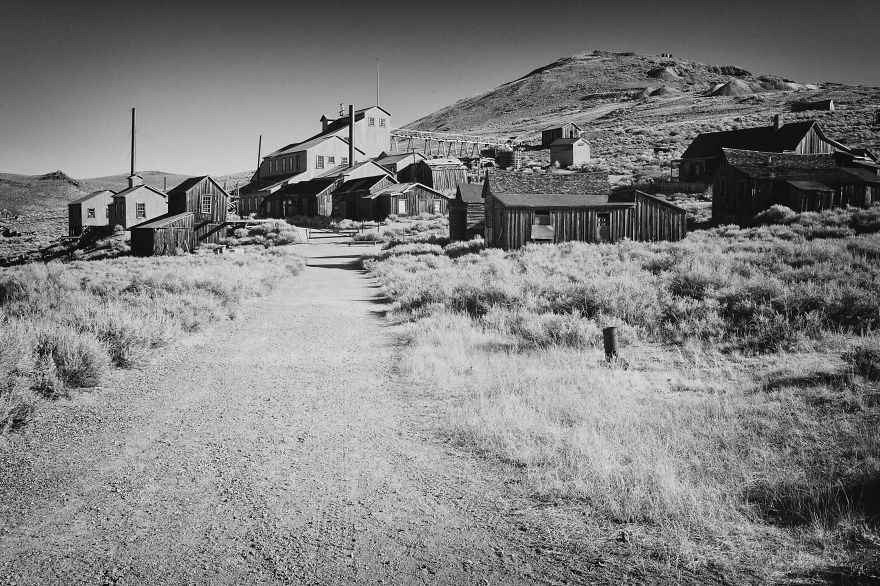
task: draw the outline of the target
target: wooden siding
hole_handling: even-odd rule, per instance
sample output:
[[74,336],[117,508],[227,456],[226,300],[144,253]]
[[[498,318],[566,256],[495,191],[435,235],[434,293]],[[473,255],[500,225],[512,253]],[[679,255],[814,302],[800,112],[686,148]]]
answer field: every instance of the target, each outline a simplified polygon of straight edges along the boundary
[[398,175],[400,181],[420,183],[443,193],[454,195],[459,183],[467,183],[467,170],[463,165],[457,166],[442,166],[432,167],[423,161],[421,161],[402,170]]
[[677,241],[685,238],[687,233],[686,211],[671,205],[664,201],[635,191],[634,198],[633,228],[628,237],[638,241]]
[[450,235],[451,240],[463,240],[469,237],[481,226],[485,223],[485,203],[466,203],[458,199],[453,199],[448,203]]
[[[228,205],[228,195],[211,177],[206,177],[182,193],[177,193],[172,189],[169,195],[168,210],[169,214],[177,214],[191,211],[194,215],[194,221],[196,225],[206,222],[215,223],[222,223],[226,221]],[[202,213],[202,199],[203,195],[209,195],[211,199],[211,210],[207,213]]]
[[797,146],[794,151],[797,154],[830,154],[835,152],[836,148],[831,144],[824,140],[817,130],[815,124]]
[[[570,241],[599,242],[605,241],[613,243],[628,237],[632,233],[633,219],[633,207],[617,205],[574,209],[549,209],[552,224],[554,228],[554,243]],[[506,250],[520,248],[531,240],[531,229],[535,219],[535,209],[508,208],[496,202],[496,240],[494,244]],[[609,218],[609,236],[607,240],[601,240],[597,227],[599,214],[607,214]]]
[[136,256],[152,256],[175,255],[179,251],[190,252],[194,249],[193,214],[187,214],[179,218],[163,223],[161,227],[147,228],[132,228],[131,233],[131,244],[132,254]]

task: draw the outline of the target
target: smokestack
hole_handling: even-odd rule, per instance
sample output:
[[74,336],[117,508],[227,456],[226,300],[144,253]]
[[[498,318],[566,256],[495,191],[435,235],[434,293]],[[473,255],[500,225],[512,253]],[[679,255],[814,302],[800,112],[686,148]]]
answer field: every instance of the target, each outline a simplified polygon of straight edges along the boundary
[[130,175],[128,179],[129,189],[137,185],[142,185],[142,180],[136,177],[136,109],[132,108],[131,112],[132,116],[131,121],[131,152]]
[[775,114],[773,117],[773,122],[774,132],[778,132],[783,123],[782,115],[780,114]]
[[353,167],[355,163],[355,114],[353,105],[349,105],[349,167]]
[[258,144],[258,152],[257,169],[256,176],[258,180],[260,179],[261,161],[261,145],[262,135],[259,135]]

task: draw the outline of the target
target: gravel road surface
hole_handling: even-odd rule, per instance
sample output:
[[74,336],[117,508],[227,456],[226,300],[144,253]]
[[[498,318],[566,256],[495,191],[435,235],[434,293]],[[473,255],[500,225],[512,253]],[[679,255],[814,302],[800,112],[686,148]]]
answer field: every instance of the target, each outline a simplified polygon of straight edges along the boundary
[[531,544],[537,539],[514,512],[501,479],[481,461],[456,451],[431,431],[429,410],[396,367],[402,351],[397,330],[384,319],[385,305],[374,284],[354,263],[364,249],[329,240],[299,248],[310,257],[307,269],[267,297],[247,303],[238,319],[168,349],[143,369],[119,372],[107,386],[47,405],[27,428],[0,441],[0,584],[482,584],[562,583],[578,576]]

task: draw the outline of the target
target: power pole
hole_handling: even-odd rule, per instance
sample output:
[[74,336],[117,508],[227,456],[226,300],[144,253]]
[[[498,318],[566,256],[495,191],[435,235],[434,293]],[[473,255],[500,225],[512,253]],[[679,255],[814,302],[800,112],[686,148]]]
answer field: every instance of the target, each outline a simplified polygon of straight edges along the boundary
[[262,135],[259,135],[258,144],[258,150],[257,169],[256,174],[258,179],[260,178],[261,156],[261,145]]
[[131,112],[131,152],[130,175],[134,177],[136,170],[136,131],[135,133],[136,125],[136,109],[132,107]]

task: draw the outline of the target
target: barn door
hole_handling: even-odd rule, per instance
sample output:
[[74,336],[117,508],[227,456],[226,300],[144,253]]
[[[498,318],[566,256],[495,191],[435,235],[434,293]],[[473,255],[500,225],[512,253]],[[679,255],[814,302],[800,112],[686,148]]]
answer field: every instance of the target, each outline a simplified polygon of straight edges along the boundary
[[596,218],[596,227],[597,241],[602,242],[610,241],[611,237],[610,226],[610,213],[597,213]]

